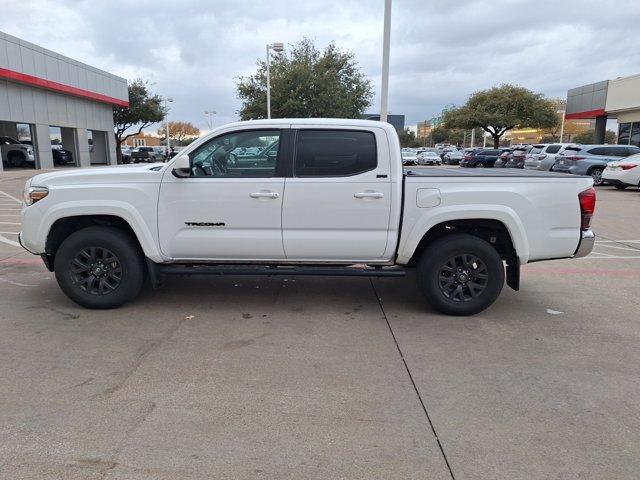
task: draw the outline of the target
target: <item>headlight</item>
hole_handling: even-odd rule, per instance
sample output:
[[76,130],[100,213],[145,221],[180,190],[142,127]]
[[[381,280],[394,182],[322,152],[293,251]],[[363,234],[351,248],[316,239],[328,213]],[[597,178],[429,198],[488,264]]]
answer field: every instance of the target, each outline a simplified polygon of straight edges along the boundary
[[34,186],[36,187],[27,187],[24,192],[23,198],[26,205],[29,206],[44,198],[48,195],[49,191],[47,187],[40,187]]

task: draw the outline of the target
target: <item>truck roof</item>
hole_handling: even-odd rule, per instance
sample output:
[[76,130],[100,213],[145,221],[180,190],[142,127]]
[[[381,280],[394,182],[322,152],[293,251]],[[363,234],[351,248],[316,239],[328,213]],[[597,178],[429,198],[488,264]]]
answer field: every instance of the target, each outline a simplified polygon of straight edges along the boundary
[[330,118],[279,118],[277,119],[267,119],[240,121],[223,125],[217,128],[225,128],[237,126],[241,126],[254,125],[263,126],[287,124],[298,125],[327,125],[363,127],[374,128],[372,127],[383,128],[395,132],[395,128],[390,123],[373,120],[350,119]]

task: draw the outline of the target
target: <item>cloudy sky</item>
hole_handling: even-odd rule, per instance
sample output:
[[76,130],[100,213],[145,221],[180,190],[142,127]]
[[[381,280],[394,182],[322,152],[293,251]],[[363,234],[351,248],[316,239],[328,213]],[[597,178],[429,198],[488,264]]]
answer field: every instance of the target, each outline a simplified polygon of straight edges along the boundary
[[[375,85],[376,95],[370,111],[379,110],[383,8],[384,0],[229,0],[3,0],[0,30],[129,79],[141,77],[151,81],[156,92],[175,98],[170,118],[189,121],[206,129],[205,109],[217,110],[216,125],[235,120],[240,104],[235,92],[236,78],[254,72],[255,62],[265,56],[265,44],[280,41],[290,45],[307,36],[323,47],[333,40],[342,49],[353,51],[362,69]],[[471,92],[505,82],[515,83],[550,96],[566,97],[567,88],[640,72],[640,1],[636,0],[495,0],[491,1],[393,0],[391,42],[390,111],[407,115],[407,126],[435,115],[446,105],[463,103]]]

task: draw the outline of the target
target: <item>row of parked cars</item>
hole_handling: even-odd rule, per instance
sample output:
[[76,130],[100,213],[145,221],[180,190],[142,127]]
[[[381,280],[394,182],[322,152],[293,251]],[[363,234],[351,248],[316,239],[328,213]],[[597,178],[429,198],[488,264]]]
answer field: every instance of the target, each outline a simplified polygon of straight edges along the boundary
[[472,168],[517,168],[558,172],[579,175],[587,175],[592,177],[595,185],[611,184],[619,188],[626,188],[631,185],[639,187],[640,179],[640,168],[634,170],[640,161],[640,147],[632,145],[594,144],[587,145],[563,143],[549,144],[519,145],[497,149],[478,148],[474,149],[465,149],[462,153],[462,158],[459,162],[461,167]]
[[[3,167],[31,167],[35,168],[35,157],[33,145],[30,141],[19,141],[11,137],[5,136],[0,136],[0,154],[2,161]],[[59,144],[51,144],[54,165],[58,166],[62,165],[73,164],[74,160],[72,152],[64,148]]]

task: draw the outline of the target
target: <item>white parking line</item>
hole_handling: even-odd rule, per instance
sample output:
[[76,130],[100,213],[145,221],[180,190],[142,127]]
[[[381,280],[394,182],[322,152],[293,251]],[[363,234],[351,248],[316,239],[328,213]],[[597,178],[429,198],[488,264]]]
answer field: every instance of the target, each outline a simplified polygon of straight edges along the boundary
[[21,225],[21,223],[17,222],[0,222],[0,225]]
[[19,235],[20,232],[2,231],[0,231],[0,235],[17,235],[15,236]]
[[[623,250],[636,252],[640,252],[640,251],[638,248],[624,247],[619,246],[610,244],[605,244],[607,245],[598,245],[601,247],[605,248],[609,248]],[[0,216],[2,216],[1,213]]]
[[5,192],[0,190],[0,194],[5,196],[11,199],[20,204],[22,203],[22,201],[15,197]]

